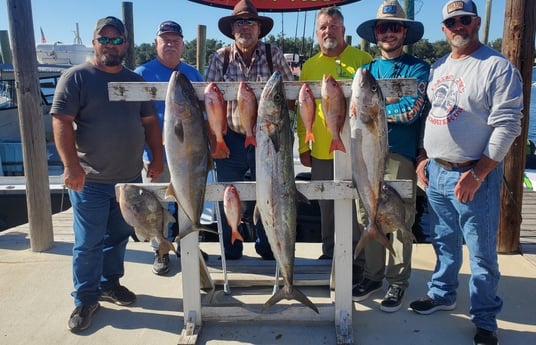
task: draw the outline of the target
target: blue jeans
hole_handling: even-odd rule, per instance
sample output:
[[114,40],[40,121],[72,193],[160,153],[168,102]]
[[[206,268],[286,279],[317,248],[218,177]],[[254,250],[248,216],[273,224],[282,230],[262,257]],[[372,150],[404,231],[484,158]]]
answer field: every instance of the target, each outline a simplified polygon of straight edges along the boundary
[[[227,145],[230,151],[230,156],[226,159],[219,159],[215,160],[217,179],[218,182],[246,181],[245,175],[250,170],[251,177],[251,181],[255,181],[256,172],[255,167],[255,146],[249,145],[246,149],[244,146],[245,136],[228,129],[227,133],[224,138]],[[227,258],[238,258],[242,256],[243,246],[242,241],[236,241],[231,245],[231,234],[232,230],[228,224],[224,211],[222,202],[219,202],[222,229],[225,254]],[[256,225],[256,237],[255,248],[257,253],[262,256],[273,256],[272,252],[266,236],[264,228],[260,220]]]
[[429,182],[426,192],[430,208],[431,239],[437,258],[435,270],[428,285],[428,297],[450,304],[454,303],[457,297],[456,290],[459,284],[458,275],[463,259],[462,245],[465,240],[469,255],[471,274],[469,282],[470,304],[469,312],[473,323],[478,327],[492,331],[497,329],[496,315],[502,310],[502,299],[496,295],[500,276],[496,246],[500,209],[500,195],[502,183],[503,167],[502,162],[488,174],[475,195],[474,199],[465,203],[459,202],[454,194],[454,188],[460,177],[461,173],[472,168],[471,166],[453,170],[446,170],[431,159],[427,166],[427,171]]
[[[93,304],[98,301],[102,292],[119,286],[119,280],[124,274],[124,259],[127,243],[134,230],[124,221],[115,194],[115,184],[98,183],[86,182],[82,191],[68,191],[73,210],[73,227],[75,237],[73,251],[73,279],[75,291],[71,294],[75,300],[75,306]],[[132,182],[141,182],[141,180]]]

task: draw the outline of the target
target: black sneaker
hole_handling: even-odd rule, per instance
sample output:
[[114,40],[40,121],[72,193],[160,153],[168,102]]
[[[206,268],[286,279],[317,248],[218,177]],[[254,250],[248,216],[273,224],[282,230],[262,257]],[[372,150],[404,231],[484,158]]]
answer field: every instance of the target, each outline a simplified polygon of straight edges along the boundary
[[455,309],[456,305],[455,302],[450,305],[440,301],[433,299],[426,295],[425,297],[411,303],[410,308],[417,313],[424,315],[428,315],[434,312],[443,310],[447,311]]
[[169,254],[165,254],[160,258],[158,251],[155,253],[154,264],[153,262],[152,272],[155,274],[160,275],[164,275],[168,273],[169,271],[169,265],[170,259]]
[[387,312],[394,312],[398,311],[401,307],[405,289],[396,285],[390,285],[386,294],[380,305],[380,310]]
[[356,302],[362,301],[366,299],[373,293],[381,289],[382,285],[382,281],[377,282],[371,280],[365,277],[362,282],[356,285],[352,290],[352,300]]
[[120,285],[115,288],[110,290],[104,291],[103,292],[100,298],[101,301],[106,301],[117,304],[122,306],[132,304],[136,299],[136,295],[125,287]]
[[473,344],[476,345],[498,345],[498,339],[496,333],[492,331],[488,331],[484,329],[480,328],[477,327],[477,331],[474,340]]
[[70,317],[68,323],[68,327],[71,332],[75,333],[80,332],[88,328],[91,324],[93,314],[99,309],[100,305],[99,303],[96,303],[92,305],[82,305],[75,308]]

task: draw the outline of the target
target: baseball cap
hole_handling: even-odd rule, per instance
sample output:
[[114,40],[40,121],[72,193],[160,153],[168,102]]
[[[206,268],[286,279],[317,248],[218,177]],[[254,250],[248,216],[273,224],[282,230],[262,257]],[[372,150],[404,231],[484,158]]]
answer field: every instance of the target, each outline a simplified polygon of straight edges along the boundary
[[122,36],[126,37],[127,35],[126,29],[122,21],[117,18],[112,16],[107,16],[109,17],[102,18],[97,21],[94,31],[94,34],[100,34],[100,31],[106,26],[111,26],[115,28]]
[[442,12],[443,21],[452,17],[466,15],[478,16],[476,4],[470,0],[449,0],[444,6]]
[[181,26],[177,23],[173,21],[164,21],[159,25],[159,29],[157,32],[157,36],[158,36],[165,33],[174,33],[179,35],[183,38],[183,34]]

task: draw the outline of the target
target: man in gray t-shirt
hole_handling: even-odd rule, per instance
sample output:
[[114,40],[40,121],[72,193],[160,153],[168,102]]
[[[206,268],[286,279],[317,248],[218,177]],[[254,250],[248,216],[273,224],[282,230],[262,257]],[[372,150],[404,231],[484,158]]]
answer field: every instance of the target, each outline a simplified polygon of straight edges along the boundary
[[64,166],[64,182],[69,191],[69,196],[73,210],[73,227],[75,238],[73,249],[73,278],[75,290],[72,294],[76,307],[69,318],[68,327],[73,332],[81,332],[90,326],[93,314],[99,307],[99,299],[121,305],[128,305],[135,301],[136,295],[118,282],[124,274],[124,257],[128,240],[133,230],[123,219],[115,194],[115,184],[123,182],[141,182],[142,154],[146,142],[154,157],[147,171],[156,178],[163,170],[163,153],[161,132],[152,102],[110,102],[108,95],[108,82],[140,82],[144,79],[121,65],[128,46],[126,39],[127,33],[122,22],[113,16],[98,20],[95,28],[93,42],[95,56],[91,61],[71,68],[62,75],[55,92],[51,113],[53,117],[54,140]]

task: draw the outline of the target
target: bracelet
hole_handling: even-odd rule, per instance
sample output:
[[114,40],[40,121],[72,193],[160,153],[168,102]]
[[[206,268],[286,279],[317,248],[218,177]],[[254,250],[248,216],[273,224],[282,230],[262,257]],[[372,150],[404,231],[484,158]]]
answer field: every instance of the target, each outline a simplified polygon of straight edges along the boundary
[[483,181],[483,179],[479,178],[477,174],[475,173],[474,169],[470,169],[471,176],[472,176],[474,180],[476,180],[480,185]]

